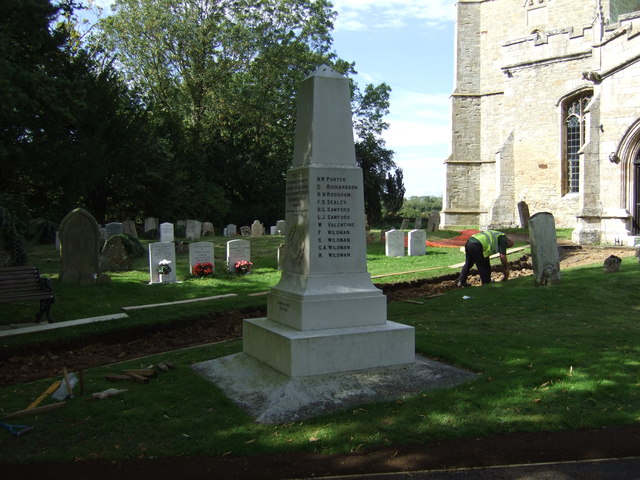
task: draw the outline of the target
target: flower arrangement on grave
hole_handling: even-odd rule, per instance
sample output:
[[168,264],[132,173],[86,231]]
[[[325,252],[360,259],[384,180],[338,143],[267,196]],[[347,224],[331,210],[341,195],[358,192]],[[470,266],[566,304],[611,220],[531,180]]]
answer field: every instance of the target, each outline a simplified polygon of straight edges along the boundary
[[193,267],[192,271],[193,275],[197,277],[208,276],[213,274],[214,270],[213,264],[210,262],[203,262],[201,263],[196,263]]
[[162,275],[166,275],[170,273],[172,271],[170,266],[171,262],[170,260],[164,259],[159,262],[157,272],[158,270],[158,274]]
[[241,260],[241,261],[236,262],[234,266],[236,272],[242,274],[246,274],[250,272],[252,264],[253,263],[245,260]]

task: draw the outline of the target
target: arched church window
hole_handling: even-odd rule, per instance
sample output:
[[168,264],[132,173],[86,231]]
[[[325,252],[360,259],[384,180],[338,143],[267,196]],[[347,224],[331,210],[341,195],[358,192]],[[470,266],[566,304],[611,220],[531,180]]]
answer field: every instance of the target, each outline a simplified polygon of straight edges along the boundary
[[584,145],[586,140],[586,130],[587,126],[585,110],[591,98],[591,93],[574,96],[565,103],[565,162],[565,189],[566,193],[574,193],[579,192],[579,180],[580,176],[579,163],[579,152]]

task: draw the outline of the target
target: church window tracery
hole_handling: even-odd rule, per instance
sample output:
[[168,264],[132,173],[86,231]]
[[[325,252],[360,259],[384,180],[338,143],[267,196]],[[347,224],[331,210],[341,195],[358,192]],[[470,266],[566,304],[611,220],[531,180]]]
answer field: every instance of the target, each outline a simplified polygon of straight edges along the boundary
[[586,141],[587,117],[585,112],[588,104],[591,99],[591,93],[574,96],[565,103],[565,125],[564,129],[565,139],[565,181],[565,193],[575,193],[579,192],[579,183],[580,173],[579,160],[580,152]]

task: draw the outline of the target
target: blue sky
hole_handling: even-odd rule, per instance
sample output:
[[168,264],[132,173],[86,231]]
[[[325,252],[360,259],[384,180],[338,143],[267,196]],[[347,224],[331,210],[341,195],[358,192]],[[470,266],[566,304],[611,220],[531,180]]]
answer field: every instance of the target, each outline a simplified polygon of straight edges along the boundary
[[[450,96],[453,90],[453,61],[454,57],[453,32],[455,9],[455,0],[331,0],[338,15],[334,25],[334,51],[345,60],[355,62],[358,73],[356,80],[362,89],[368,83],[379,84],[384,82],[391,86],[390,115],[386,118],[391,127],[383,135],[387,147],[395,152],[394,161],[403,170],[406,196],[443,195],[445,179],[444,160],[450,155]],[[93,0],[94,4],[104,6],[106,13],[112,0]]]

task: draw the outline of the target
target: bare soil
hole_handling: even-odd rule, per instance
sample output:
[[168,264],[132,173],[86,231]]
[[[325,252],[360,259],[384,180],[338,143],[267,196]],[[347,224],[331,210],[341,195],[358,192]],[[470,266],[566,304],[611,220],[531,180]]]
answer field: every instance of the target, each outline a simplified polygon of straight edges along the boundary
[[[428,444],[387,447],[353,454],[330,456],[306,453],[295,454],[213,458],[209,457],[141,459],[114,462],[106,461],[80,461],[69,464],[51,462],[44,464],[26,465],[0,464],[5,478],[142,479],[255,479],[311,478],[332,475],[347,475],[380,472],[396,472],[536,462],[565,461],[632,456],[640,455],[640,426],[612,426],[600,429],[557,432],[519,433],[453,440]],[[136,329],[98,338],[89,337],[71,344],[60,346],[46,345],[29,352],[14,351],[0,345],[0,385],[5,386],[58,375],[64,366],[76,371],[185,347],[240,337],[242,318],[266,316],[263,309],[235,311],[213,314],[186,322],[177,322],[153,329]],[[417,297],[437,295],[447,290],[454,289],[458,271],[438,278],[380,286],[390,302],[411,300]],[[602,263],[608,256],[631,257],[628,261],[635,261],[633,249],[617,248],[561,248],[561,269],[587,264]],[[510,262],[511,278],[533,275],[529,256],[523,256]],[[471,275],[468,282],[473,286],[480,285],[478,275]],[[496,281],[500,281],[502,274],[496,271],[493,275]]]

